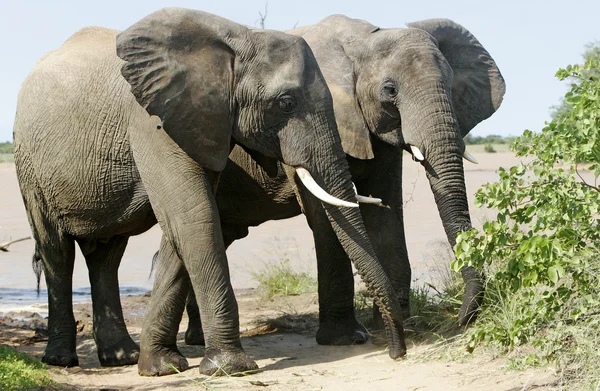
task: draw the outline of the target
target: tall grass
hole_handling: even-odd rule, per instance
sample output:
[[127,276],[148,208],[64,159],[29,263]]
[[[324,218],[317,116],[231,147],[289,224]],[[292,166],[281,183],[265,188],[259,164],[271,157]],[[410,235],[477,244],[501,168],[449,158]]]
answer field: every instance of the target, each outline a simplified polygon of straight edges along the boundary
[[[508,368],[521,370],[531,367],[551,365],[556,369],[557,378],[556,385],[566,390],[600,390],[600,306],[589,308],[589,300],[599,301],[597,297],[572,296],[565,299],[560,311],[543,305],[549,286],[536,286],[514,292],[508,292],[500,288],[495,279],[495,271],[491,270],[489,274],[483,310],[474,326],[467,331],[458,343],[467,346],[467,350],[471,351],[480,347],[493,350],[497,354],[506,356],[509,363]],[[593,262],[587,271],[590,277],[588,291],[600,292],[600,264]],[[570,278],[566,275],[564,283],[571,284]]]
[[317,279],[313,276],[306,272],[298,272],[291,267],[289,258],[285,258],[277,263],[266,263],[264,269],[259,272],[252,272],[251,275],[259,284],[259,289],[267,299],[277,295],[286,296],[299,295],[305,293],[317,293]]

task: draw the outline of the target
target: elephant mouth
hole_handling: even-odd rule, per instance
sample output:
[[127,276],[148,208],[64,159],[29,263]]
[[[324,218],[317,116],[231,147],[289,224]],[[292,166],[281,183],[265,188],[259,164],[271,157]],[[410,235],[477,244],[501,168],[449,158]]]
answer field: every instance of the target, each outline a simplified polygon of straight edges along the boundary
[[356,202],[351,202],[339,199],[328,193],[328,192],[318,185],[308,170],[302,167],[295,167],[296,173],[303,184],[313,195],[322,201],[335,206],[352,207],[359,207],[359,203],[363,203],[381,205],[382,201],[381,199],[364,196],[358,194],[354,185],[354,190]]

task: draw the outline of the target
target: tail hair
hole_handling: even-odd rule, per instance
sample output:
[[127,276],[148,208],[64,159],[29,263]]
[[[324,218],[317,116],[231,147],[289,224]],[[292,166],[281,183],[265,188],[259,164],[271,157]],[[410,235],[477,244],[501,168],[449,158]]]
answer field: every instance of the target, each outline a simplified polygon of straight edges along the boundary
[[158,259],[159,251],[157,251],[153,256],[152,260],[150,273],[148,277],[149,281],[150,280],[154,271],[156,263]]
[[37,280],[37,294],[39,298],[40,292],[40,287],[41,275],[43,271],[43,266],[42,259],[36,247],[34,254],[32,258],[32,268]]

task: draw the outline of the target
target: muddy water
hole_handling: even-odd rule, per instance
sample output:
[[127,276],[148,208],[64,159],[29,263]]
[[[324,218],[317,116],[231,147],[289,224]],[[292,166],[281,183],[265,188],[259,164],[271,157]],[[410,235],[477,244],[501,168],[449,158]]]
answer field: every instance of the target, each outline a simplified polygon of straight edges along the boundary
[[[303,215],[287,220],[267,222],[259,227],[251,228],[249,236],[231,245],[228,252],[232,282],[236,289],[255,287],[256,283],[251,274],[262,270],[265,264],[287,259],[295,269],[316,274],[316,266],[312,234],[307,225]],[[432,281],[441,262],[447,263],[447,253],[444,248],[445,236],[429,185],[422,167],[405,155],[404,168],[404,187],[406,237],[413,270],[413,279],[419,282]],[[34,243],[29,240],[12,245],[9,252],[0,252],[0,311],[37,302],[45,303],[46,295],[43,290],[38,298],[35,292],[36,282],[31,266]],[[159,247],[161,231],[157,226],[144,234],[131,238],[123,259],[119,273],[120,285],[123,293],[141,292],[152,288],[152,280],[149,276],[152,257]],[[14,164],[2,163],[0,169],[0,243],[31,235],[17,182]],[[480,165],[465,164],[467,187],[474,226],[479,226],[492,215],[487,211],[473,208],[473,194],[484,183],[494,181],[497,177],[496,171],[499,166],[509,167],[519,162],[511,153],[474,154]],[[82,300],[89,299],[89,283],[84,259],[78,250],[75,266],[73,285],[77,293],[75,297]],[[41,289],[46,288],[42,277]]]

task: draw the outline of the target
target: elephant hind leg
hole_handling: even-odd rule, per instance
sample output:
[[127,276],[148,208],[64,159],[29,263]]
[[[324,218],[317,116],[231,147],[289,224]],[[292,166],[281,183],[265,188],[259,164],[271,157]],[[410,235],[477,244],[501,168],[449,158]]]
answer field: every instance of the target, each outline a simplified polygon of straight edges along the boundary
[[127,330],[124,319],[120,300],[118,280],[118,269],[129,237],[116,236],[107,241],[95,240],[91,242],[78,241],[85,257],[89,272],[93,307],[93,329],[99,360],[102,366],[119,366],[137,364],[139,356],[139,347],[131,338]]
[[42,361],[46,364],[65,367],[78,366],[79,364],[76,352],[76,325],[72,307],[72,278],[75,255],[74,239],[61,230],[57,226],[42,210],[44,203],[39,201],[39,197],[30,200],[25,193],[24,198],[33,236],[36,242],[36,247],[33,264],[34,270],[38,278],[38,289],[39,285],[40,264],[44,275],[48,292],[48,329],[49,337]]
[[204,333],[202,328],[201,321],[200,312],[195,296],[193,289],[190,287],[187,298],[186,303],[186,310],[189,319],[188,323],[188,327],[185,333],[185,343],[188,345],[205,345]]

